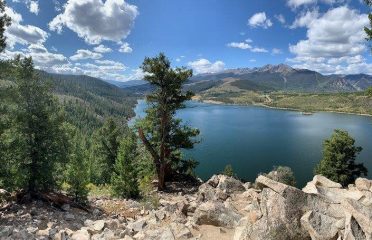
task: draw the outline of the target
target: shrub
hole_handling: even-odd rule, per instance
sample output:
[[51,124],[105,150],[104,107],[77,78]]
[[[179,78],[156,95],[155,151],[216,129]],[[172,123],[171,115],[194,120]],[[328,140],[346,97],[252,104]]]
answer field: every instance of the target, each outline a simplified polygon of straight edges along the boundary
[[227,164],[229,165],[226,165],[224,169],[223,174],[230,177],[234,177],[234,172],[231,164]]
[[278,167],[274,167],[272,171],[267,174],[262,174],[265,176],[275,181],[283,183],[287,185],[294,186],[296,185],[296,182],[294,174],[290,167],[282,166],[276,166]]

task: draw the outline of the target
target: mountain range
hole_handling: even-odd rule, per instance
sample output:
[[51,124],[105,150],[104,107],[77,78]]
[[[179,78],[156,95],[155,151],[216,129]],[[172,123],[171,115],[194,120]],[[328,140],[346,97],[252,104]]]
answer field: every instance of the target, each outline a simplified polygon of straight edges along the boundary
[[[192,90],[196,92],[201,92],[225,83],[243,90],[264,91],[304,92],[349,92],[362,91],[372,85],[372,76],[364,74],[340,75],[342,74],[324,75],[318,72],[306,69],[299,69],[283,64],[277,65],[266,65],[262,67],[230,69],[217,73],[213,73],[201,74],[193,76],[186,85],[186,89]],[[136,81],[134,86],[129,83],[124,87],[128,90],[136,92],[147,91],[151,88],[143,81],[140,82]]]

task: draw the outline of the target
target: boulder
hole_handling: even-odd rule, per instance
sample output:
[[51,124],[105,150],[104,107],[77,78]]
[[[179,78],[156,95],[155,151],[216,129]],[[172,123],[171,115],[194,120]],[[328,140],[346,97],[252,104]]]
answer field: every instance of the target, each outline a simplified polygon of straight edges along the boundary
[[339,229],[337,226],[337,219],[312,211],[309,211],[303,215],[301,219],[301,223],[303,227],[307,230],[310,235],[312,240],[320,240],[337,239],[337,237]]
[[229,177],[224,175],[220,175],[219,184],[218,182],[217,188],[227,193],[227,194],[231,194],[237,192],[241,192],[246,190],[242,182],[232,177]]
[[174,240],[176,239],[171,229],[170,228],[166,228],[161,235],[159,239],[164,240]]
[[147,224],[146,220],[142,219],[139,220],[128,225],[129,226],[127,227],[135,232],[139,232],[143,230],[146,226]]
[[363,231],[358,223],[353,216],[349,214],[346,219],[344,234],[344,239],[347,240],[365,240],[367,239]]
[[0,239],[7,239],[12,233],[14,229],[14,227],[12,226],[2,226],[0,229]]
[[360,203],[354,200],[348,199],[347,199],[342,202],[342,206],[345,210],[348,213],[353,216],[360,226],[365,234],[369,236],[372,235],[372,209],[371,207],[367,207]]
[[81,229],[77,231],[72,234],[71,239],[72,240],[90,240],[91,238],[89,232],[85,229]]
[[321,175],[315,175],[312,182],[317,186],[320,186],[328,188],[342,188],[342,185],[339,183],[337,183]]
[[231,228],[235,227],[242,216],[234,209],[226,207],[223,203],[216,201],[210,201],[201,204],[196,210],[194,214],[194,219],[195,223],[200,225],[204,224],[223,227]]
[[371,181],[365,178],[357,178],[355,182],[355,185],[358,190],[363,191],[369,191],[371,187]]
[[103,220],[98,220],[93,222],[92,222],[87,226],[88,228],[87,230],[92,234],[94,234],[101,233],[105,227],[105,221]]

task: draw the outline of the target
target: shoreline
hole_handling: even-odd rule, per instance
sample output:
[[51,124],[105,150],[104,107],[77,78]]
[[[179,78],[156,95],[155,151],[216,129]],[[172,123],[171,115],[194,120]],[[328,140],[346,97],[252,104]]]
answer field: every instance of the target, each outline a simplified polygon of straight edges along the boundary
[[[202,102],[203,103],[219,105],[236,106],[253,106],[267,108],[271,109],[284,110],[297,112],[308,113],[299,109],[294,108],[278,107],[271,106],[263,104],[243,104],[227,103],[219,101],[211,100],[205,100],[195,99],[194,101]],[[311,111],[311,113],[320,113],[318,112],[333,113],[344,114],[361,116],[370,117],[372,117],[372,114],[362,113],[350,112],[346,112],[331,110],[314,110],[316,111]]]

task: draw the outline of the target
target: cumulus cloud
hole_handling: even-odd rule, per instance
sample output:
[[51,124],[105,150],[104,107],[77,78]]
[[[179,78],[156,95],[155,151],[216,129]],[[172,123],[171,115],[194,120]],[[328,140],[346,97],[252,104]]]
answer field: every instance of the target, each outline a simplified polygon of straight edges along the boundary
[[260,12],[255,14],[248,20],[248,25],[252,27],[261,27],[266,29],[267,28],[272,26],[272,23],[270,19],[266,17],[266,13],[264,12]]
[[23,20],[22,15],[16,12],[11,8],[7,7],[5,11],[6,14],[12,18],[12,24],[6,30],[5,34],[7,38],[8,47],[13,48],[16,43],[23,45],[34,44],[41,44],[45,42],[48,37],[48,33],[38,27],[31,25],[22,25]]
[[[346,6],[341,6],[330,10],[323,14],[305,14],[302,16],[313,15],[310,21],[303,21],[300,25],[300,20],[297,26],[303,26],[307,28],[307,39],[301,40],[295,44],[289,46],[290,52],[294,54],[294,58],[287,60],[293,63],[298,67],[308,68],[319,71],[323,73],[354,73],[356,69],[363,69],[359,66],[365,67],[369,66],[361,56],[366,51],[365,38],[365,34],[362,28],[368,24],[368,18],[367,14],[362,14]],[[365,70],[365,72],[370,70]]]
[[64,26],[75,32],[89,44],[98,44],[104,40],[119,42],[120,41],[128,36],[133,26],[135,19],[139,13],[136,6],[127,3],[123,0],[108,0],[104,1],[100,0],[69,0],[64,7],[64,11],[53,19],[49,24],[49,28],[53,31],[61,32]]
[[206,59],[197,59],[199,60],[189,62],[188,65],[189,66],[194,70],[196,74],[209,73],[214,73],[223,71],[225,68],[225,63],[221,61],[217,61],[213,63]]
[[39,11],[39,5],[38,1],[29,1],[28,6],[29,9],[31,13],[35,13],[33,14],[38,15]]
[[80,50],[77,50],[76,54],[70,57],[71,60],[74,61],[82,60],[87,59],[99,59],[103,57],[103,55],[99,53],[93,52],[89,50],[82,49],[78,49]]
[[100,53],[105,53],[112,52],[112,49],[101,44],[101,45],[98,46],[94,48],[94,51]]
[[119,52],[126,53],[130,53],[134,50],[130,47],[129,43],[125,42],[123,43],[122,44],[119,49]]
[[295,20],[290,27],[292,29],[300,27],[305,27],[310,26],[313,22],[314,21],[318,19],[319,15],[318,9],[314,9],[312,10],[304,11],[297,16]]

